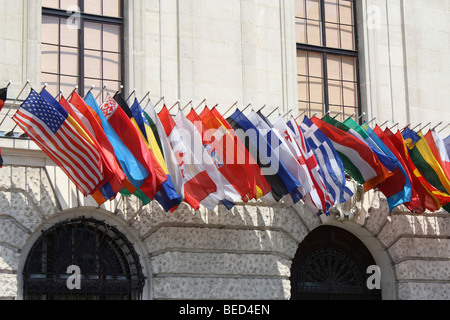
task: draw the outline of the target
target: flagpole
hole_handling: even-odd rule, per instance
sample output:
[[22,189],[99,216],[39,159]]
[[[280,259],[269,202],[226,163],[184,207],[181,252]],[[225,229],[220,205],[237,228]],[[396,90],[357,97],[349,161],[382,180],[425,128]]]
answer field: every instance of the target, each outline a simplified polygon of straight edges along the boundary
[[193,100],[191,100],[181,111],[183,112],[188,106],[193,104]]
[[292,108],[289,112],[282,117],[283,119],[291,113],[293,112],[293,110]]
[[197,109],[199,109],[205,102],[206,104],[207,99],[206,97],[194,110],[197,111]]
[[422,124],[422,122],[420,122],[417,126],[410,130],[414,131],[416,128],[421,126]]
[[15,100],[14,101],[12,105],[10,105],[10,106],[6,115],[5,115],[0,123],[0,127],[4,122],[6,118],[9,114],[12,109],[12,107],[14,107],[17,102],[25,89],[26,89],[27,86],[30,85],[30,80],[27,80],[26,84],[24,86],[21,90],[19,94]]
[[406,130],[405,129],[410,127],[411,125],[411,123],[410,123],[401,130],[400,131]]
[[271,112],[266,118],[268,118],[274,113],[278,110],[279,110],[280,107],[279,106]]
[[159,103],[155,104],[154,108],[156,109],[157,106],[163,101],[165,101],[165,96],[164,96],[157,102]]
[[76,85],[74,89],[67,99],[67,101],[69,101],[73,95],[78,89],[78,85]]
[[107,86],[106,82],[105,84],[95,99],[97,101],[100,96],[104,91],[107,87]]
[[316,113],[310,118],[312,118],[316,117],[319,113],[318,112],[314,112]]
[[241,112],[244,113],[251,105],[252,107],[252,102],[250,102]]
[[[344,112],[342,111],[340,111],[337,115],[332,118],[335,119]],[[353,116],[352,115],[352,117],[353,117]]]
[[439,126],[443,124],[443,121],[440,122],[440,123],[435,126],[435,127],[431,129],[431,131],[435,131]]
[[323,115],[322,120],[328,115],[332,112],[331,111],[327,111],[329,112],[326,112],[324,116]]
[[150,95],[151,91],[148,91],[147,93],[142,100],[143,101],[140,101],[141,106],[142,104],[146,98]]
[[392,127],[388,129],[391,130],[398,126],[399,126],[399,122],[398,122]]
[[366,124],[369,125],[373,122],[377,120],[377,117],[374,117],[371,121]]
[[388,120],[383,123],[384,124],[379,125],[380,128],[385,125],[389,122],[391,121]]
[[307,110],[303,112],[296,118],[294,119],[297,120],[303,115],[307,113]]
[[450,123],[446,125],[443,129],[438,132],[440,133],[444,131],[444,130],[450,126]]
[[238,101],[236,101],[223,115],[225,118],[225,115],[235,107],[238,103]]
[[12,83],[12,80],[9,80],[7,85],[6,88],[7,90]]
[[357,118],[358,121],[362,119],[366,114],[367,113],[363,112],[362,115]]
[[431,125],[433,123],[431,122],[430,122],[423,127],[421,127],[420,131],[423,131],[426,127]]
[[[354,112],[352,115],[347,118],[348,121],[350,119],[357,115],[357,112]],[[337,117],[339,114],[336,116]]]
[[178,100],[177,101],[169,110],[169,112],[176,106],[180,104],[180,102],[182,101]]
[[135,88],[126,100],[127,103],[133,95],[134,94],[136,93],[136,89]]

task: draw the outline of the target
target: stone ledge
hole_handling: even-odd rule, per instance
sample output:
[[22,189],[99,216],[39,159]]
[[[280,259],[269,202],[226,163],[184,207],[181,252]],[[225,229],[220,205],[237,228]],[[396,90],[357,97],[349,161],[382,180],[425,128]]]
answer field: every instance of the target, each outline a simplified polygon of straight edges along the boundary
[[406,282],[402,283],[398,283],[398,298],[401,300],[450,300],[450,282],[442,283],[444,282]]
[[15,250],[4,245],[0,244],[0,270],[15,271],[13,272],[17,271],[20,257],[20,254]]
[[220,206],[217,212],[211,212],[201,209],[195,213],[187,204],[182,204],[176,212],[172,213],[166,213],[154,205],[144,207],[137,220],[131,224],[139,233],[141,237],[145,239],[162,225],[173,224],[177,224],[199,226],[218,226],[234,228],[244,227],[251,228],[272,228],[283,229],[299,242],[306,236],[308,231],[295,211],[289,208],[281,207],[253,206],[237,206],[230,211]]
[[448,236],[450,233],[450,215],[421,215],[399,214],[392,214],[386,221],[378,236],[385,246],[389,248],[399,239],[406,236],[427,236],[431,237]]
[[216,277],[212,278],[198,277],[166,277],[162,278],[157,278],[153,280],[153,287],[154,299],[180,299],[199,300],[203,299],[230,300],[285,300],[290,298],[290,281],[281,279],[249,278],[224,278]]
[[267,230],[254,230],[232,229],[180,227],[162,227],[152,234],[145,242],[150,253],[159,253],[168,250],[180,249],[201,250],[206,250],[224,252],[239,252],[243,253],[248,252],[253,253],[257,252],[274,253],[278,253],[292,259],[297,251],[298,243],[281,231]]
[[290,277],[290,269],[292,261],[283,258],[279,256],[262,254],[240,254],[232,253],[186,252],[174,251],[172,252],[166,252],[160,255],[154,256],[151,259],[152,270],[154,275],[158,276],[162,274],[181,274],[216,275],[216,276],[231,275],[274,276],[279,276]]
[[389,252],[391,256],[394,263],[399,261],[405,258],[411,257],[442,258],[448,258],[450,250],[450,239],[434,238],[425,238],[403,237],[397,241],[389,248]]
[[448,281],[450,282],[450,260],[443,261],[435,260],[405,260],[395,266],[397,277],[397,279],[402,280],[425,280]]

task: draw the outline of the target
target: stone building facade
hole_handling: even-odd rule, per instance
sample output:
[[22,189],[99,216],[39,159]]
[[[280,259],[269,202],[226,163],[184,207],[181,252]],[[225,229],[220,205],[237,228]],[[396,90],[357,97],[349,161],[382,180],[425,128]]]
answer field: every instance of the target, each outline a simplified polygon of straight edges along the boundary
[[[401,206],[389,214],[386,198],[377,191],[363,193],[349,180],[356,196],[328,217],[314,217],[302,202],[292,207],[284,205],[267,206],[263,202],[241,203],[228,212],[222,205],[214,214],[203,208],[195,212],[185,203],[174,213],[165,213],[156,202],[145,206],[133,198],[119,197],[99,208],[91,198],[83,198],[59,168],[30,140],[3,134],[0,138],[0,146],[5,163],[0,172],[0,299],[26,299],[24,276],[28,258],[44,233],[61,223],[82,218],[93,219],[115,228],[133,245],[145,278],[142,299],[218,299],[285,300],[297,297],[296,261],[308,236],[326,229],[334,237],[347,232],[357,238],[366,248],[381,271],[381,289],[374,292],[384,299],[450,299],[450,218],[446,211],[416,215]],[[201,101],[206,97],[224,112],[236,101],[245,106],[249,102],[288,112],[298,102],[294,0],[216,0],[124,0],[124,86],[128,93],[134,88],[142,96],[150,89],[152,100],[165,96],[166,101]],[[449,27],[450,2],[444,1],[410,0],[406,1],[356,0],[361,101],[361,109],[368,117],[405,124],[436,123],[450,118],[449,99]],[[34,88],[41,87],[41,43],[42,7],[40,1],[27,0],[19,1],[0,0],[2,16],[0,42],[0,87],[12,79],[8,98],[14,100],[28,79]],[[0,131],[8,133],[15,125],[7,116]],[[2,119],[14,101],[9,101],[1,114]],[[17,109],[17,103],[12,106],[11,116]]]

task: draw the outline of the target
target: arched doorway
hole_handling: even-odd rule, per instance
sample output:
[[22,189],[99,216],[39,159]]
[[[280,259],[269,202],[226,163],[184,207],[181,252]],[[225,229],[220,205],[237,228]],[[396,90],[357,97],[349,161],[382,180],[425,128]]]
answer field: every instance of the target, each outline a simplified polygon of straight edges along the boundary
[[[25,300],[141,300],[146,278],[143,273],[139,258],[133,246],[119,230],[95,219],[81,218],[60,223],[43,233],[31,250],[27,258],[23,273],[23,296]],[[72,275],[67,273],[69,266],[78,266],[80,273],[80,288],[72,289],[66,284]]]
[[293,262],[291,273],[291,294],[292,300],[381,300],[381,290],[369,290],[366,284],[368,276],[366,272],[368,267],[376,264],[371,254],[361,241],[352,234],[340,228],[329,226],[322,226],[311,232],[300,245]]

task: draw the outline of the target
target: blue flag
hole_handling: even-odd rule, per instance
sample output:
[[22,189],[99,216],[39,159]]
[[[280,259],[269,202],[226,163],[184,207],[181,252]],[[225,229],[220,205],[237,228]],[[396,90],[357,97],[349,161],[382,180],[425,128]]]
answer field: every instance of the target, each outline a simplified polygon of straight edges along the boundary
[[141,163],[136,159],[130,151],[124,144],[109,123],[94,98],[91,92],[88,93],[85,98],[85,103],[92,108],[99,117],[104,131],[115,151],[115,155],[121,166],[123,171],[130,182],[134,187],[139,188],[141,187],[148,177],[148,173]]
[[[277,142],[273,140],[271,145],[264,136],[248,119],[240,110],[236,110],[236,112],[227,120],[237,133],[240,133],[240,137],[253,157],[261,168],[263,174],[272,188],[272,193],[276,201],[278,201],[286,195],[291,194],[301,196],[297,189],[301,186],[300,182],[291,175],[280,160],[272,147]],[[294,202],[299,200],[293,198]],[[239,129],[243,130],[242,133]]]
[[305,137],[308,146],[312,151],[316,157],[322,173],[328,195],[332,201],[331,205],[343,203],[349,200],[353,196],[353,192],[346,186],[346,178],[343,163],[332,143],[328,137],[306,116],[301,126],[301,129]]

